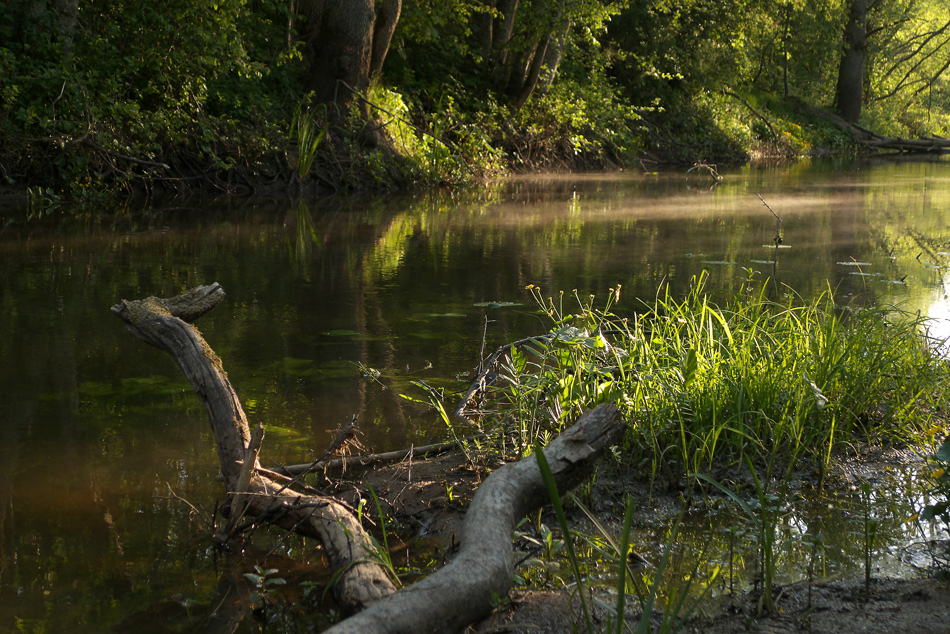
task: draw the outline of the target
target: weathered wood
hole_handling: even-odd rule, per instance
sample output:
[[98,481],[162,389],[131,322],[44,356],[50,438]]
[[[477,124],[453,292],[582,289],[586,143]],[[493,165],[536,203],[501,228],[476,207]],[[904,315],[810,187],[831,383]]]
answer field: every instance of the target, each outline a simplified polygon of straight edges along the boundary
[[[222,288],[217,283],[207,286],[200,286],[174,298],[163,299],[151,297],[142,300],[122,301],[110,309],[123,320],[133,335],[171,355],[192,386],[207,411],[217,446],[221,470],[229,492],[238,492],[246,506],[245,513],[257,522],[266,520],[304,535],[317,538],[323,545],[331,567],[341,575],[333,588],[335,598],[344,611],[352,613],[394,592],[395,588],[384,567],[375,559],[372,541],[346,506],[331,498],[314,495],[302,495],[253,471],[246,486],[240,480],[250,441],[247,419],[239,400],[224,371],[221,361],[191,322],[217,305],[225,297]],[[251,466],[258,467],[257,460],[251,456]]]
[[[190,322],[217,305],[225,296],[219,285],[202,286],[175,298],[123,301],[111,308],[135,336],[172,355],[208,412],[228,490],[240,494],[232,499],[235,510],[246,504],[245,514],[254,523],[266,521],[321,541],[332,569],[340,574],[333,590],[336,600],[347,613],[364,610],[335,627],[333,632],[455,632],[491,613],[493,599],[506,595],[513,581],[512,531],[522,516],[547,502],[547,493],[534,456],[503,467],[490,476],[477,491],[464,522],[460,553],[448,566],[399,593],[376,558],[371,541],[348,508],[332,498],[296,493],[283,484],[261,476],[251,443],[246,416],[222,366],[221,361]],[[587,412],[544,450],[559,488],[565,491],[575,486],[590,474],[595,458],[622,436],[625,426],[615,405],[602,405]],[[245,462],[251,475],[246,485],[240,476]]]
[[244,514],[248,506],[247,493],[258,459],[259,452],[264,438],[264,426],[260,423],[251,435],[249,444],[245,452],[245,456],[235,489],[232,493],[231,511],[225,532],[228,537],[234,536],[236,526],[238,521]]
[[[432,575],[377,603],[328,630],[331,634],[376,634],[456,632],[490,615],[494,601],[507,595],[514,576],[512,534],[517,522],[529,512],[550,500],[534,455],[520,461],[509,464],[497,470],[480,486],[465,517],[460,550],[452,562]],[[560,491],[565,492],[578,484],[591,473],[595,458],[620,439],[626,427],[615,405],[605,404],[584,413],[574,425],[549,444],[544,451]]]

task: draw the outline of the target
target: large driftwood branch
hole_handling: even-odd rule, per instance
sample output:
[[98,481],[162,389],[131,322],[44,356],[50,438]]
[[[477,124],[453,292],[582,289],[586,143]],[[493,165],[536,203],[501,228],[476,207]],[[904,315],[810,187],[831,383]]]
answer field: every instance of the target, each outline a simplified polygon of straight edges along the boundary
[[174,298],[163,299],[151,297],[143,300],[122,301],[110,309],[123,320],[133,335],[171,355],[191,384],[208,413],[217,446],[222,474],[230,494],[246,507],[244,512],[256,522],[269,521],[280,526],[317,539],[323,544],[331,568],[341,574],[332,591],[344,612],[352,613],[394,592],[395,588],[382,565],[375,559],[371,540],[347,507],[332,498],[313,495],[301,495],[253,470],[247,483],[240,481],[243,462],[248,455],[258,468],[253,452],[248,453],[250,436],[246,415],[218,357],[195,328],[190,323],[222,302],[225,292],[216,284],[200,286]]
[[[465,517],[460,550],[452,562],[432,575],[350,617],[328,631],[333,634],[376,634],[456,632],[490,615],[494,601],[507,595],[514,577],[512,534],[518,520],[550,500],[534,455],[520,461],[504,466],[492,474],[479,488]],[[575,424],[550,443],[544,451],[560,491],[564,492],[583,481],[591,473],[595,457],[621,438],[625,428],[616,405],[605,404],[585,412]]]
[[[349,613],[364,610],[331,629],[338,633],[454,632],[489,615],[495,598],[506,595],[514,579],[512,533],[518,520],[548,501],[548,495],[534,456],[505,466],[491,475],[478,490],[466,517],[458,556],[446,567],[398,594],[382,567],[374,560],[371,542],[349,510],[331,497],[299,494],[261,475],[256,459],[259,439],[252,443],[245,414],[216,354],[189,322],[215,307],[225,296],[218,284],[196,288],[175,298],[125,301],[111,307],[136,337],[172,355],[207,409],[217,444],[222,473],[236,510],[246,505],[244,513],[256,522],[267,521],[322,542],[332,569],[341,575],[333,591],[340,606]],[[622,437],[625,426],[615,405],[602,405],[583,414],[577,423],[554,440],[544,451],[560,491],[570,490],[591,474],[595,458]],[[244,469],[245,460],[255,468]]]

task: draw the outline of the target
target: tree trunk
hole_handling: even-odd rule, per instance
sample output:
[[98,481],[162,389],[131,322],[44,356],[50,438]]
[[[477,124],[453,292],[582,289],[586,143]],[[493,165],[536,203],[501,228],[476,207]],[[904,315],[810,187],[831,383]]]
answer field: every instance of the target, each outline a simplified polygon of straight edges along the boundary
[[863,85],[867,39],[867,20],[868,0],[851,0],[848,20],[844,34],[844,52],[840,63],[837,86],[837,106],[842,117],[850,123],[856,122],[860,117],[863,104]]
[[493,37],[491,48],[491,75],[495,85],[504,87],[508,80],[508,60],[515,21],[519,0],[502,0],[498,9],[501,14],[500,20],[492,31]]
[[370,68],[370,81],[377,81],[381,75],[384,62],[390,46],[391,39],[400,16],[402,0],[382,0],[379,5],[373,30],[372,49]]
[[491,60],[494,32],[494,13],[498,0],[486,0],[484,12],[476,16],[477,29],[479,33],[478,39],[480,43],[479,48],[483,61]]
[[518,112],[522,108],[536,88],[540,77],[544,61],[547,57],[548,50],[552,37],[549,33],[534,49],[530,63],[528,64],[525,75],[519,78],[518,85],[514,85],[510,87],[510,95],[513,99],[512,106],[512,112]]
[[306,88],[314,92],[317,102],[347,105],[352,99],[351,91],[363,92],[369,87],[371,62],[373,54],[374,25],[376,17],[373,0],[301,0],[298,5],[298,12],[305,22],[302,29],[304,58],[307,68]]
[[557,34],[548,45],[547,52],[544,59],[542,73],[536,89],[543,92],[547,91],[553,83],[556,77],[559,65],[562,59],[568,40],[571,24],[571,20],[565,20],[561,28]]

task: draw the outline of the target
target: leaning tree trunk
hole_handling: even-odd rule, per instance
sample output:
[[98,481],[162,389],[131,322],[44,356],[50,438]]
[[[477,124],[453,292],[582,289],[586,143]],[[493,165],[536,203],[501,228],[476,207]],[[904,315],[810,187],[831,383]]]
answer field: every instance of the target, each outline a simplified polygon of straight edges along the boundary
[[[332,590],[343,611],[353,613],[394,592],[395,588],[384,569],[374,557],[375,551],[371,540],[347,507],[330,497],[299,494],[288,488],[287,482],[277,482],[258,474],[256,457],[260,439],[253,448],[245,413],[218,357],[191,322],[212,309],[224,298],[224,291],[216,284],[201,286],[171,299],[150,298],[132,301],[124,300],[111,308],[112,312],[125,321],[130,332],[147,343],[170,354],[191,384],[208,413],[217,447],[221,469],[230,497],[230,513],[242,513],[251,518],[249,524],[269,522],[319,540],[323,545],[331,568],[340,575]],[[243,469],[245,461],[250,467]]]
[[860,117],[863,104],[863,85],[867,39],[867,0],[851,0],[848,22],[844,34],[844,51],[840,62],[836,94],[838,109],[842,117],[849,123],[855,123]]

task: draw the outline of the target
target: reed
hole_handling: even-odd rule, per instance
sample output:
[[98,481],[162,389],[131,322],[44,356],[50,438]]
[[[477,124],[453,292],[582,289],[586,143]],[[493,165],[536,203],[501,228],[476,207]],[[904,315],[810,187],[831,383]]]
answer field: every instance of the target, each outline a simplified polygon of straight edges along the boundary
[[616,402],[636,423],[626,440],[623,458],[628,464],[648,464],[651,477],[664,476],[675,482],[690,481],[691,475],[745,462],[747,456],[757,463],[810,460],[823,474],[836,451],[856,441],[913,442],[933,424],[948,376],[948,365],[933,354],[925,335],[926,321],[918,315],[889,306],[845,311],[836,306],[830,290],[810,302],[795,298],[784,303],[770,302],[763,293],[740,296],[720,308],[707,298],[704,275],[696,279],[686,297],[678,301],[667,291],[625,318],[613,313],[621,289],[613,289],[603,309],[595,308],[593,298],[543,298],[538,287],[527,287],[552,325],[547,335],[513,350],[501,373],[505,383],[494,392],[524,453],[538,440],[560,431],[568,420],[600,402]]
[[297,150],[295,164],[296,174],[299,180],[303,181],[309,173],[317,156],[317,151],[326,133],[326,128],[321,127],[312,112],[298,104],[294,114],[290,128],[290,135],[291,141],[296,143]]

